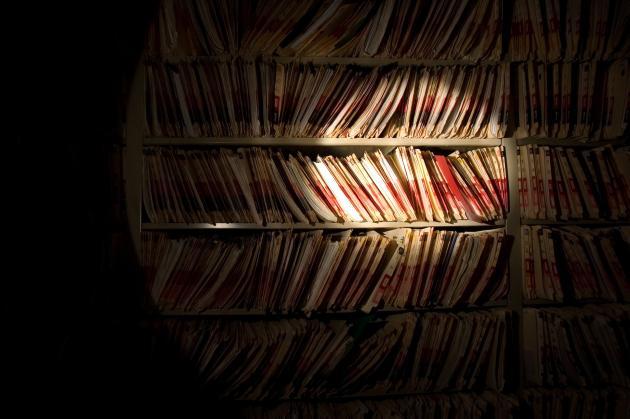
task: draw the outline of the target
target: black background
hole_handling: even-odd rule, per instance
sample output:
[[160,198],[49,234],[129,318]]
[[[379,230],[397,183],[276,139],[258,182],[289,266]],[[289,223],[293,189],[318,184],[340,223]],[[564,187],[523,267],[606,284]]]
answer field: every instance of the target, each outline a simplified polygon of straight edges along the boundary
[[[3,6],[4,81],[3,180],[4,235],[2,289],[2,361],[3,399],[14,403],[21,413],[31,410],[70,412],[75,409],[91,416],[98,410],[138,403],[146,411],[170,407],[187,410],[201,400],[186,370],[176,359],[151,360],[148,355],[150,337],[143,331],[139,303],[139,273],[131,245],[124,210],[124,187],[119,169],[122,146],[121,136],[129,83],[143,48],[144,34],[158,2],[134,1],[17,2]],[[224,416],[204,395],[205,417]]]

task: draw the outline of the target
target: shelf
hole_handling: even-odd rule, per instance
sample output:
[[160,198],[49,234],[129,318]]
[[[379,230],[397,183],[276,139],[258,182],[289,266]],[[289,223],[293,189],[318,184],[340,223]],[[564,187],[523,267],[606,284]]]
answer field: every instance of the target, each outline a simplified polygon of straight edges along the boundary
[[560,226],[583,225],[611,226],[622,225],[630,225],[630,220],[606,220],[592,219],[570,220],[547,220],[527,219],[523,219],[521,222],[522,225],[539,225]]
[[588,305],[628,305],[629,303],[621,301],[614,301],[602,299],[591,298],[591,299],[564,301],[553,301],[544,299],[524,300],[523,304],[524,308],[539,308],[550,307],[561,308],[582,307]]
[[523,388],[524,391],[528,391],[534,390],[543,391],[566,390],[576,391],[593,392],[607,390],[611,390],[611,389],[624,392],[630,392],[630,387],[626,387],[618,384],[608,383],[599,383],[597,384],[589,383],[581,386],[576,384],[554,385],[525,385]]
[[[166,63],[273,62],[290,66],[293,63],[304,64],[305,69],[309,64],[330,69],[343,66],[360,66],[362,72],[383,72],[398,65],[404,69],[412,66],[428,67],[430,70],[448,66],[488,68],[489,66],[508,66],[514,73],[515,63],[611,62],[614,58],[550,60],[535,58],[530,60],[517,59],[505,52],[507,43],[513,42],[504,33],[497,41],[502,43],[500,59],[419,59],[398,57],[275,56],[271,54],[261,54],[250,48],[248,53],[226,53],[221,55],[192,56],[187,54],[149,55],[145,53],[139,66],[135,93],[131,95],[132,117],[127,118],[132,129],[133,171],[128,184],[132,184],[130,206],[134,212],[129,215],[137,248],[141,248],[141,231],[166,231],[174,236],[216,236],[221,235],[261,234],[262,231],[282,230],[331,230],[331,231],[439,227],[458,231],[504,228],[506,235],[510,236],[508,252],[504,254],[509,288],[507,300],[474,306],[403,308],[375,308],[368,313],[359,310],[315,311],[308,314],[302,311],[279,312],[266,310],[224,309],[197,312],[146,307],[143,317],[147,322],[235,320],[238,321],[271,321],[284,318],[312,318],[326,323],[334,318],[341,322],[377,319],[400,313],[446,313],[482,312],[484,309],[496,313],[504,309],[513,314],[505,324],[505,371],[501,374],[505,384],[502,390],[490,389],[484,381],[475,386],[479,391],[466,390],[418,391],[419,386],[403,385],[362,388],[358,386],[335,391],[336,383],[329,383],[329,389],[304,391],[300,396],[287,397],[289,393],[279,392],[279,398],[258,399],[239,398],[239,393],[233,393],[233,399],[221,398],[221,401],[247,404],[287,402],[287,401],[343,402],[351,399],[385,399],[418,395],[468,393],[472,395],[484,392],[508,396],[522,406],[524,388],[563,388],[550,386],[527,386],[524,372],[528,367],[528,355],[524,344],[523,309],[534,310],[535,308],[563,311],[591,305],[605,311],[613,305],[630,306],[630,303],[590,299],[565,301],[527,300],[523,294],[524,267],[521,266],[521,226],[611,227],[630,224],[630,220],[616,221],[601,219],[557,220],[522,218],[519,204],[518,146],[531,144],[550,147],[574,147],[579,152],[609,145],[617,148],[630,143],[626,132],[625,138],[596,141],[594,137],[542,138],[541,136],[507,137],[502,139],[459,139],[459,138],[153,137],[144,133],[146,105],[146,68],[152,62],[158,67]],[[275,223],[260,226],[254,223],[142,223],[142,161],[143,147],[181,147],[197,150],[214,147],[269,147],[313,154],[321,153],[337,155],[381,149],[385,152],[400,146],[426,147],[450,154],[450,150],[504,146],[510,210],[505,221],[477,222]],[[513,102],[510,107],[510,126],[514,125]],[[508,29],[510,22],[504,19],[501,28]],[[573,387],[580,390],[592,390],[588,387]],[[240,393],[240,397],[251,396],[251,393]],[[614,384],[604,387],[617,388]],[[516,415],[521,413],[520,405]]]
[[208,145],[231,146],[318,146],[326,147],[345,146],[369,147],[374,146],[381,147],[412,146],[443,147],[447,148],[464,147],[487,147],[498,146],[502,144],[502,139],[450,139],[428,138],[304,138],[276,137],[205,137],[193,138],[171,137],[162,137],[158,138],[145,138],[144,146],[163,146],[167,145],[190,146]]
[[382,314],[387,315],[411,312],[423,313],[430,312],[446,312],[453,313],[470,312],[494,309],[499,308],[507,308],[507,301],[500,301],[478,306],[473,305],[454,307],[430,307],[403,309],[393,308],[386,308],[373,310],[368,313],[357,310],[342,310],[326,312],[317,312],[308,313],[299,311],[293,312],[270,312],[262,310],[231,309],[223,310],[209,310],[200,312],[196,312],[177,310],[164,310],[149,314],[149,316],[159,317],[188,317],[192,318],[205,317],[277,317],[286,318],[290,317],[295,318],[333,317],[338,316],[347,317],[359,315],[365,316]]
[[449,59],[426,59],[395,57],[346,57],[308,56],[303,57],[295,56],[275,56],[270,58],[279,63],[283,63],[304,62],[316,64],[338,64],[368,66],[383,66],[393,64],[406,66],[410,65],[433,66],[462,65],[494,65],[500,63],[500,60],[485,60],[481,63],[482,60],[461,59],[457,60]]
[[531,61],[537,63],[553,64],[558,63],[577,63],[597,61],[610,62],[620,58],[613,58],[587,59],[580,58],[549,60],[540,58],[528,59],[513,59],[507,56],[501,59],[429,59],[398,57],[375,57],[325,56],[282,56],[266,54],[242,54],[214,55],[189,55],[145,56],[144,63],[154,63],[165,62],[169,63],[231,61],[238,59],[247,60],[255,60],[260,59],[274,61],[282,64],[297,62],[319,64],[333,64],[356,65],[369,67],[396,64],[406,66],[410,65],[427,66],[474,65],[490,65],[520,63]]
[[504,226],[505,222],[500,220],[493,223],[480,223],[472,221],[460,221],[456,223],[436,222],[388,222],[372,223],[364,222],[342,223],[323,223],[311,224],[297,223],[293,224],[277,223],[262,225],[251,223],[218,223],[214,224],[206,223],[142,223],[142,231],[156,230],[229,230],[233,229],[238,230],[317,230],[321,229],[332,230],[359,229],[383,229],[406,228],[443,227],[451,227],[455,228],[468,227],[477,227],[490,228]]
[[303,396],[288,398],[254,399],[231,398],[220,399],[224,402],[228,402],[252,404],[259,404],[291,402],[319,402],[323,403],[334,402],[344,402],[356,399],[387,399],[408,397],[421,396],[442,395],[465,394],[476,395],[481,397],[482,393],[515,397],[515,394],[502,390],[490,389],[486,388],[481,391],[475,391],[466,389],[460,390],[429,390],[425,391],[401,390],[386,392],[378,391],[380,390],[365,391],[343,395],[336,394],[315,396],[311,397],[307,396]]
[[582,147],[599,147],[607,145],[624,145],[627,141],[624,139],[604,140],[592,141],[587,137],[577,137],[562,139],[556,139],[536,137],[524,138],[516,139],[518,145],[528,145],[528,144],[544,146],[559,146]]
[[145,63],[155,63],[164,62],[169,63],[192,62],[203,62],[232,61],[237,59],[246,60],[253,60],[262,59],[284,64],[297,62],[317,64],[322,65],[331,64],[356,65],[369,67],[384,66],[394,64],[405,66],[415,65],[422,66],[474,65],[494,65],[507,61],[497,60],[471,60],[462,59],[458,60],[446,59],[424,59],[397,57],[355,57],[341,56],[337,57],[331,56],[279,56],[260,54],[235,54],[231,55],[209,56],[174,55],[164,56],[145,56]]
[[479,395],[483,392],[490,394],[501,395],[508,395],[512,393],[501,390],[486,388],[482,391],[472,391],[468,389],[458,390],[441,390],[415,391],[411,390],[407,391],[394,391],[387,393],[383,393],[376,390],[370,391],[364,391],[359,393],[337,396],[331,396],[330,399],[333,400],[336,398],[341,401],[343,400],[354,399],[358,398],[363,399],[367,398],[384,399],[395,397],[406,397],[421,396],[438,395],[461,394],[474,394]]

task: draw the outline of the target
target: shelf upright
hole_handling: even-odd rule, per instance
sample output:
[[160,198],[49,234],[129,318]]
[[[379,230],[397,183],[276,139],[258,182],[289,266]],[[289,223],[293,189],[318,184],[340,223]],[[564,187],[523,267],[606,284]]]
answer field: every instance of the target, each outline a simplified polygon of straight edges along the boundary
[[513,311],[516,317],[516,324],[515,337],[517,341],[514,346],[514,356],[518,361],[519,366],[515,380],[519,393],[522,388],[523,367],[524,369],[521,346],[523,339],[522,315],[523,303],[523,298],[522,287],[523,281],[521,251],[521,227],[520,212],[519,189],[519,177],[517,161],[517,145],[513,138],[504,138],[503,143],[505,150],[505,154],[508,183],[509,199],[509,210],[506,220],[506,234],[513,237],[513,242],[510,250],[509,269],[509,281],[508,308]]

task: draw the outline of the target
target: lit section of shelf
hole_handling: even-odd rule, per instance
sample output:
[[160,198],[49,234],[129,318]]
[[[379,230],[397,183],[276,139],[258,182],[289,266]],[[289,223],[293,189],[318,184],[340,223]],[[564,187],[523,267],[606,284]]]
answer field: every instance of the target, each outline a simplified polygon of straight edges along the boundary
[[455,223],[437,222],[384,222],[376,223],[360,222],[338,223],[319,223],[313,224],[297,223],[293,224],[277,223],[262,225],[251,223],[218,223],[214,224],[208,223],[142,223],[142,230],[227,230],[231,229],[240,230],[318,230],[322,229],[333,230],[356,229],[382,229],[405,228],[442,227],[483,227],[488,228],[504,226],[505,222],[501,220],[491,223],[481,223],[473,221],[459,221]]
[[163,146],[167,145],[184,146],[194,145],[237,146],[303,146],[307,147],[314,146],[333,147],[337,146],[378,147],[417,146],[452,148],[459,147],[490,147],[502,145],[502,139],[450,139],[428,138],[335,138],[328,137],[322,138],[269,137],[202,137],[196,138],[166,137],[144,139],[144,146]]

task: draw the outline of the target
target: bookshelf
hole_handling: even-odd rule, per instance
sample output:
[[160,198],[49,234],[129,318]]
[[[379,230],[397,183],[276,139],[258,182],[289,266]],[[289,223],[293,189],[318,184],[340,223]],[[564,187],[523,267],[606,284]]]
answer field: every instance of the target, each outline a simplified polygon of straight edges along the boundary
[[[286,318],[352,318],[371,315],[382,316],[406,313],[464,313],[506,308],[513,314],[514,333],[507,345],[518,365],[518,371],[512,378],[512,382],[500,393],[521,396],[529,388],[523,381],[525,365],[523,344],[526,340],[523,322],[523,310],[538,307],[579,308],[589,304],[605,304],[610,302],[590,300],[563,303],[543,300],[526,300],[523,294],[522,237],[521,226],[577,226],[610,227],[630,224],[628,220],[617,221],[597,219],[585,219],[561,221],[539,220],[521,218],[519,190],[519,176],[517,147],[530,144],[539,146],[587,148],[608,145],[615,147],[628,145],[627,138],[592,141],[587,137],[572,137],[560,139],[535,136],[520,138],[515,137],[516,123],[512,114],[509,123],[508,136],[501,138],[400,138],[274,137],[172,137],[157,137],[145,134],[145,64],[165,62],[173,64],[224,61],[239,59],[269,59],[281,64],[308,63],[319,65],[356,65],[366,67],[382,67],[390,65],[439,67],[450,66],[513,65],[527,60],[505,58],[501,59],[453,60],[403,58],[302,56],[237,55],[206,56],[172,55],[160,58],[143,57],[133,80],[127,118],[127,146],[125,163],[128,210],[136,252],[141,253],[141,233],[147,231],[169,231],[185,233],[215,231],[219,234],[232,231],[321,230],[332,231],[352,229],[357,230],[379,230],[432,227],[471,231],[504,227],[507,235],[513,238],[508,261],[508,278],[509,290],[506,300],[487,304],[456,307],[435,307],[400,309],[383,307],[366,314],[355,310],[316,311],[309,315],[301,312],[275,312],[264,310],[207,310],[196,312],[173,310],[149,313],[150,318],[188,319],[193,318],[250,318],[259,320]],[[144,148],[149,147],[210,148],[215,147],[270,147],[295,150],[312,149],[317,152],[344,153],[349,150],[389,150],[402,146],[424,147],[434,149],[459,150],[504,146],[509,200],[509,209],[504,220],[486,223],[462,220],[453,223],[441,222],[398,222],[292,223],[271,223],[264,225],[248,223],[147,223],[142,214],[142,172],[137,168],[142,167]],[[389,392],[380,394],[360,393],[342,397],[386,397],[399,395],[430,394],[430,392]]]
[[152,223],[145,223],[141,226],[143,231],[156,230],[223,230],[227,229],[246,230],[285,230],[289,229],[298,230],[332,230],[363,229],[367,230],[382,229],[409,228],[439,227],[458,228],[486,228],[494,226],[502,226],[506,224],[500,220],[493,223],[484,223],[465,220],[452,223],[442,222],[381,222],[377,223],[367,222],[325,223],[317,223],[313,224],[299,223],[292,224],[280,223],[271,223],[264,225],[241,223],[218,223],[214,224],[206,223],[189,224],[183,223],[164,223],[160,224]]

